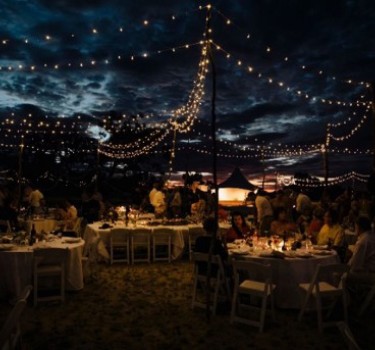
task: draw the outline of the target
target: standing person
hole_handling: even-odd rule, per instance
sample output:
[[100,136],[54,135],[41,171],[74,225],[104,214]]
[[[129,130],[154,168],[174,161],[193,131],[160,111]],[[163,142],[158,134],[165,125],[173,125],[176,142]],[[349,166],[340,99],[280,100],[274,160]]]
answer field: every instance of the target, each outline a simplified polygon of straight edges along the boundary
[[27,202],[29,203],[31,211],[31,213],[36,214],[40,213],[44,204],[44,196],[40,190],[35,187],[37,186],[31,185],[27,191],[26,193],[29,193],[27,198]]
[[193,204],[199,202],[199,200],[204,199],[204,195],[202,191],[199,189],[200,181],[194,179],[189,188],[187,192],[187,198],[190,210],[191,210],[192,203]]
[[246,237],[246,236],[250,234],[250,229],[241,213],[236,211],[232,213],[232,225],[230,229],[226,232],[226,242],[229,243],[233,242],[237,239],[242,239]]
[[78,216],[78,213],[76,207],[72,204],[70,200],[65,200],[64,206],[65,208],[66,213],[65,220],[65,228],[68,229],[73,229],[77,220]]
[[162,190],[162,183],[158,183],[154,186],[155,190],[156,191],[153,190],[149,193],[153,192],[151,197],[150,195],[150,202],[154,209],[155,217],[157,218],[161,218],[165,216],[167,208],[165,196],[164,192]]
[[313,207],[311,199],[310,199],[301,189],[296,198],[296,211],[298,216],[302,215],[306,215],[307,213],[311,213],[312,207]]
[[180,191],[178,187],[174,188],[172,193],[171,198],[169,205],[172,218],[173,217],[181,217],[181,211],[182,201]]
[[259,232],[261,236],[267,235],[268,236],[269,235],[270,227],[271,223],[273,219],[273,212],[272,207],[267,197],[266,196],[266,192],[261,189],[260,189],[256,195],[255,204],[257,212],[257,222],[259,226]]

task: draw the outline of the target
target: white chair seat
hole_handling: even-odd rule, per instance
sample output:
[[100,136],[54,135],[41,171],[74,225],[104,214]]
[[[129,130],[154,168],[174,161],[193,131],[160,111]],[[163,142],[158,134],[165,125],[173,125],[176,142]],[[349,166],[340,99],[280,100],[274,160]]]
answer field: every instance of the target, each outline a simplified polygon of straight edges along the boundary
[[[244,293],[248,292],[249,293],[254,293],[258,292],[262,295],[267,287],[268,286],[264,283],[256,281],[248,280],[244,280],[239,286],[239,292]],[[266,290],[267,295],[270,295],[272,291],[275,287],[275,285],[272,285],[271,288]]]
[[[346,276],[349,267],[347,265],[339,264],[322,265],[318,264],[316,268],[314,275],[310,283],[303,283],[299,284],[300,291],[305,295],[298,318],[299,322],[307,308],[310,298],[314,298],[315,300],[319,331],[323,333],[323,327],[337,325],[333,322],[323,321],[322,308],[323,310],[322,300],[326,298],[330,298],[329,310],[332,310],[338,298],[342,298],[344,321],[347,322],[348,315],[347,314],[347,297],[345,287]],[[334,285],[332,281],[337,281],[337,286]]]
[[[258,327],[260,332],[262,332],[264,327],[267,308],[267,301],[270,299],[272,318],[275,319],[273,293],[275,286],[272,282],[272,273],[271,266],[249,261],[238,261],[234,259],[232,261],[234,273],[234,288],[230,319],[230,323],[239,322]],[[261,300],[261,306],[259,307],[255,306],[250,303],[241,302],[241,295],[245,295],[243,294],[260,298]],[[257,309],[260,313],[259,319],[253,320],[249,314],[241,315],[240,311],[246,308],[247,309]],[[246,278],[245,279],[241,281],[242,278]]]
[[[341,293],[342,292],[342,288],[338,288],[326,282],[319,282],[319,291],[325,293],[329,293],[331,292],[333,294]],[[310,284],[308,283],[303,283],[299,285],[300,288],[306,290],[304,291],[308,291],[310,287]],[[317,290],[317,288],[318,287],[314,286],[311,293],[314,294],[316,294]]]

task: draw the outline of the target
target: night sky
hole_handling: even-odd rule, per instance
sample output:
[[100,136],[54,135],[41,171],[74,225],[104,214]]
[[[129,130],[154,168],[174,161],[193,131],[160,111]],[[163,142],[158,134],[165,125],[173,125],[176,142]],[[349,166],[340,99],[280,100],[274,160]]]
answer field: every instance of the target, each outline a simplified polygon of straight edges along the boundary
[[[330,153],[330,176],[337,176],[353,171],[368,175],[372,168],[372,132],[374,128],[369,103],[372,98],[368,83],[374,80],[375,62],[375,2],[371,0],[262,0],[218,1],[211,1],[212,53],[216,69],[217,97],[216,103],[219,177],[224,178],[238,165],[249,178],[259,177],[264,166],[267,174],[305,172],[318,176],[324,175],[321,147],[326,141],[326,125],[331,123]],[[187,103],[197,75],[204,37],[208,2],[188,0],[33,0],[0,0],[1,15],[0,34],[0,111],[2,120],[13,117],[18,120],[30,111],[56,118],[71,118],[81,115],[104,118],[110,111],[128,115],[142,115],[150,130],[160,128],[166,132],[165,139],[150,138],[156,145],[148,150],[150,159],[160,147],[172,147],[173,131],[170,123],[172,112]],[[174,171],[189,171],[211,172],[210,120],[211,116],[212,68],[208,66],[203,97],[197,118],[191,121],[190,131],[177,132]],[[94,138],[99,138],[92,121],[85,131]],[[103,142],[111,142],[111,129],[100,133]],[[141,153],[146,141],[138,147]]]

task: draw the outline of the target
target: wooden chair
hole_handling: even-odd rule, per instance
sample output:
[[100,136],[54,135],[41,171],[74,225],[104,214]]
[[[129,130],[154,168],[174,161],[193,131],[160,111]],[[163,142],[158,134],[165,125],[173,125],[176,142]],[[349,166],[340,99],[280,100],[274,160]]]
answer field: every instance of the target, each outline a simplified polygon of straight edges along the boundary
[[[34,283],[34,306],[37,306],[38,301],[49,301],[58,300],[64,303],[65,299],[65,284],[66,266],[66,262],[69,250],[68,249],[52,248],[43,248],[39,249],[35,249],[34,252],[33,277]],[[40,283],[40,279],[44,278],[50,281],[52,277],[57,277],[59,281],[59,292],[60,293],[46,296],[40,296],[38,295]],[[46,290],[52,290],[52,288],[46,288]]]
[[195,246],[195,242],[197,238],[197,237],[202,236],[205,234],[205,230],[201,227],[195,227],[193,228],[189,228],[188,237],[188,242],[189,256],[189,260],[192,261],[193,259],[193,253]]
[[[192,308],[198,307],[203,308],[207,307],[206,293],[208,287],[213,293],[212,301],[210,301],[209,307],[213,315],[215,315],[219,298],[221,297],[225,300],[230,301],[230,290],[228,280],[226,276],[221,258],[219,255],[212,255],[211,264],[211,270],[212,272],[209,281],[209,285],[207,285],[207,270],[209,255],[204,253],[193,252],[194,267],[192,304]],[[203,292],[200,296],[199,290]]]
[[166,261],[171,262],[172,250],[172,238],[174,234],[174,230],[167,228],[157,228],[153,230],[152,239],[153,261]]
[[[345,282],[349,266],[342,264],[336,264],[322,265],[318,264],[316,268],[314,275],[310,283],[303,283],[299,284],[299,288],[304,295],[304,298],[298,318],[299,322],[307,308],[309,302],[311,298],[315,298],[315,303],[319,332],[323,332],[324,327],[336,325],[336,322],[323,322],[323,317],[322,312],[323,308],[328,309],[328,317],[339,298],[343,299],[342,300],[344,320],[347,324],[348,319],[347,304],[347,293],[345,289]],[[330,302],[326,308],[322,303],[324,299],[328,299]]]
[[[270,300],[271,310],[273,320],[275,319],[274,306],[274,298],[273,293],[275,286],[272,282],[272,272],[271,265],[267,265],[250,261],[238,261],[234,259],[232,262],[234,274],[234,287],[231,311],[230,322],[239,322],[258,327],[260,332],[262,332],[264,328],[265,319],[267,308],[267,301]],[[245,310],[250,311],[255,310],[260,312],[260,316],[258,320],[251,319],[248,312],[242,316],[239,314]],[[252,302],[252,297],[261,300],[261,306],[253,305]],[[244,303],[246,297],[250,302]]]
[[24,288],[19,297],[16,303],[7,318],[5,322],[0,331],[0,349],[11,349],[22,348],[22,334],[20,324],[20,317],[27,303],[27,300],[32,289],[32,285],[29,285]]
[[137,228],[130,232],[131,249],[131,253],[132,265],[136,262],[146,262],[151,263],[151,232],[149,229]]
[[112,264],[115,262],[123,262],[130,263],[130,249],[129,230],[122,228],[113,228],[110,233],[110,263]]

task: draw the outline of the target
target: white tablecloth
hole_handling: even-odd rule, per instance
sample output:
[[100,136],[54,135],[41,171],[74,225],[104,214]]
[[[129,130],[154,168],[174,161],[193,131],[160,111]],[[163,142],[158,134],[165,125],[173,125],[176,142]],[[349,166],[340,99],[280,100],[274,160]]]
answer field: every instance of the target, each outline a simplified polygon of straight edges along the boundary
[[273,258],[261,257],[256,253],[249,255],[243,255],[239,256],[231,255],[231,257],[242,259],[248,259],[252,261],[269,264],[272,266],[273,282],[276,286],[275,291],[275,302],[277,307],[284,308],[300,308],[301,304],[300,293],[298,285],[301,283],[307,283],[311,282],[314,273],[317,265],[320,264],[326,265],[340,262],[336,253],[332,251],[332,255],[320,256],[315,255],[310,258],[286,258],[282,259],[278,258]]
[[84,287],[82,265],[81,259],[84,242],[82,239],[77,243],[64,243],[65,239],[57,239],[51,242],[40,242],[35,244],[31,247],[25,246],[16,246],[13,250],[5,251],[0,251],[0,296],[11,298],[17,297],[25,286],[32,283],[33,257],[33,249],[39,247],[63,248],[69,248],[69,252],[66,264],[66,290],[79,290]]

